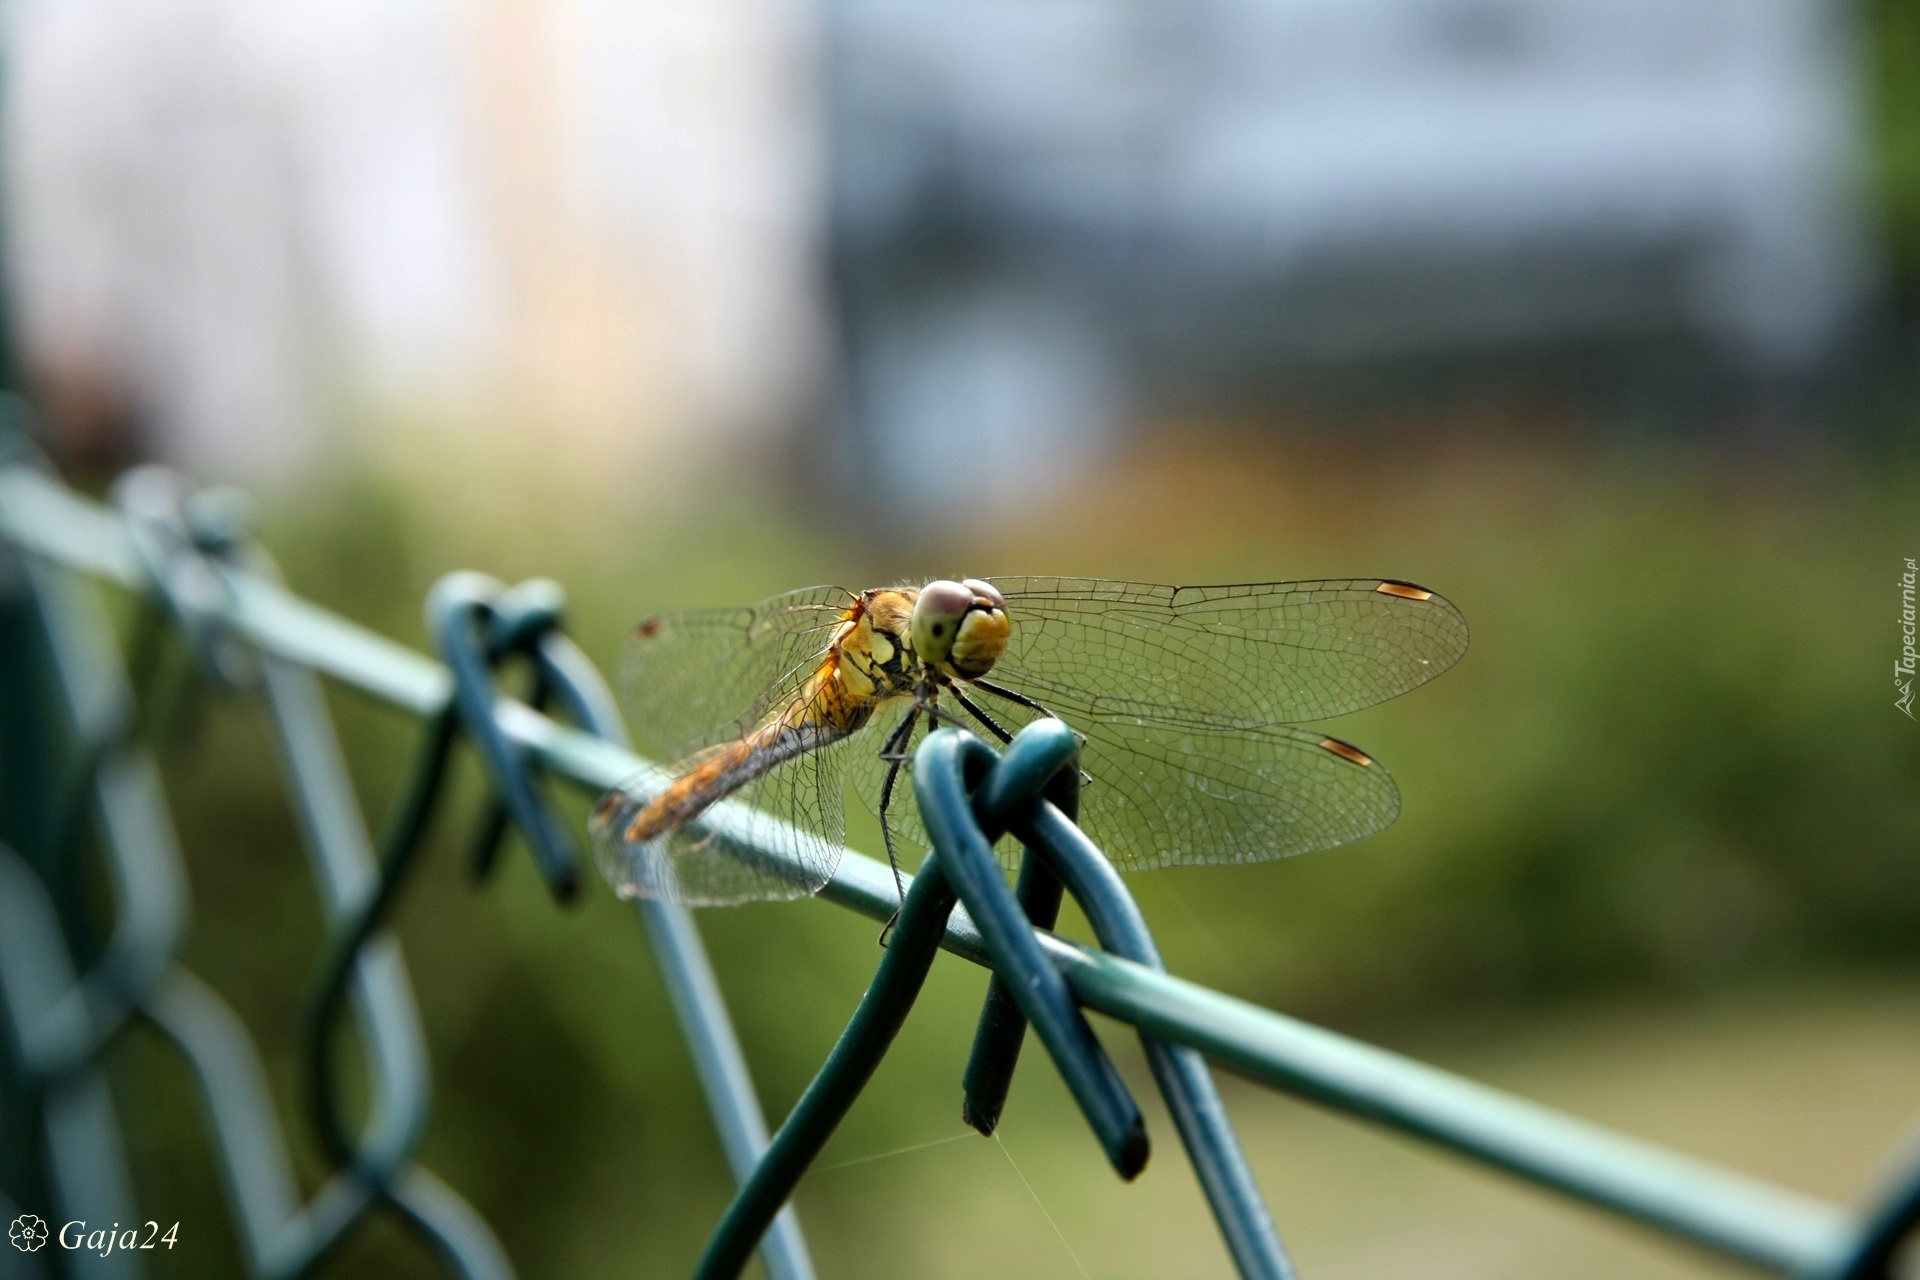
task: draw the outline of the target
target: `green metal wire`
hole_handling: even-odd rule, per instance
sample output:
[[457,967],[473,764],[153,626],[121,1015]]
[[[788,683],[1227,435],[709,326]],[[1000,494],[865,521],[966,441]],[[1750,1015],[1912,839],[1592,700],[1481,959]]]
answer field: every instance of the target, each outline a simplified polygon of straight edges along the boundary
[[[1142,915],[1114,867],[1059,806],[1040,800],[1046,782],[1067,781],[1066,797],[1071,802],[1078,788],[1079,740],[1067,725],[1049,717],[1026,726],[995,760],[992,750],[972,736],[946,729],[930,737],[916,766],[916,782],[923,778],[952,805],[959,800],[968,759],[989,768],[973,796],[974,812],[1007,820],[1034,860],[1043,862],[1085,913],[1104,951],[1156,970],[1165,968]],[[1145,1054],[1239,1273],[1248,1280],[1292,1280],[1295,1273],[1202,1054],[1189,1047],[1170,1044],[1142,1033]],[[935,851],[945,858],[952,850],[938,845]]]
[[741,1271],[765,1229],[867,1083],[902,1026],[940,948],[946,921],[955,904],[955,892],[936,866],[917,876],[901,905],[893,934],[870,986],[827,1059],[772,1140],[763,1158],[728,1206],[695,1270],[696,1280],[730,1280]]
[[[995,1133],[1010,1089],[1028,1023],[1004,973],[996,971],[990,981],[963,1078],[963,1120],[982,1134]],[[1052,930],[1062,904],[1064,887],[1047,860],[1029,849],[1022,858],[1014,896],[1031,928],[1043,931]],[[1043,786],[1046,798],[1070,818],[1077,817],[1080,779],[1077,769],[1054,770]],[[1017,771],[1005,767],[993,769],[986,784],[1002,793],[982,796],[989,812],[1003,812],[1007,809],[1005,789]]]
[[960,736],[935,733],[928,736],[917,754],[913,786],[924,824],[935,849],[939,866],[965,902],[998,973],[1008,978],[1008,989],[1021,1012],[1034,1027],[1116,1173],[1125,1180],[1137,1177],[1147,1162],[1149,1146],[1141,1113],[1057,970],[1049,964],[1018,903],[1007,890],[991,847],[1000,830],[984,830],[976,816],[968,782],[980,782],[990,766],[991,754],[964,759],[957,754]]

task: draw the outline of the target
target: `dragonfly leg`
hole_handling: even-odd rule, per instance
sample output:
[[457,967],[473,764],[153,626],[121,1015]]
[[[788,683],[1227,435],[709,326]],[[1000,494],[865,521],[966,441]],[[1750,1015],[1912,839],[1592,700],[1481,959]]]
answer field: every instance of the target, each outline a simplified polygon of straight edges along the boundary
[[[1059,718],[1048,708],[1039,702],[1012,689],[981,679],[975,679],[971,683],[976,688],[1049,718]],[[982,713],[955,690],[955,696],[974,714],[985,719]],[[1082,785],[1090,784],[1094,779],[1083,767],[1080,771]],[[1076,735],[1084,743],[1086,738],[1076,730]],[[1002,741],[1011,741],[1003,732]]]
[[958,688],[949,687],[948,691],[960,705],[1004,744],[1012,741],[1012,734],[988,713],[963,694]]
[[983,679],[976,679],[971,682],[974,687],[1047,717],[1056,718],[1053,712],[1042,704],[1014,690]]
[[[930,721],[936,723],[944,723],[963,728],[969,727],[966,720],[931,701],[921,704]],[[952,692],[951,686],[947,691]]]
[[[884,744],[880,757],[889,764],[882,787],[877,807],[882,834],[900,903],[904,906],[905,896],[904,879],[888,814],[895,785],[902,767],[909,758],[907,747],[922,710],[922,706],[916,705]],[[881,931],[881,940],[883,947],[899,913],[898,906]]]

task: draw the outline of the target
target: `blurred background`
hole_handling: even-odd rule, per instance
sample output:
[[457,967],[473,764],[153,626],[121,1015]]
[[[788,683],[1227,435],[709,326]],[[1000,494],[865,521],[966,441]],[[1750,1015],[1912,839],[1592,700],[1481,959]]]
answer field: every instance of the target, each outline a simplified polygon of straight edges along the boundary
[[[661,608],[740,603],[810,582],[870,585],[908,575],[1067,572],[1182,582],[1378,575],[1421,581],[1460,604],[1475,647],[1444,681],[1339,725],[1394,770],[1406,799],[1398,826],[1357,846],[1267,866],[1158,872],[1132,881],[1175,972],[1824,1197],[1859,1197],[1920,1109],[1920,729],[1895,706],[1900,571],[1920,545],[1920,8],[1875,1],[1253,0],[935,4],[924,0],[717,0],[697,7],[431,0],[17,0],[4,11],[6,279],[21,378],[69,480],[94,490],[136,459],[244,485],[296,590],[422,648],[422,593],[453,567],[561,580],[574,633],[608,671],[633,620]],[[556,913],[521,857],[484,893],[464,883],[453,822],[400,915],[441,1091],[424,1159],[493,1222],[524,1275],[684,1275],[729,1184],[632,914],[604,893]],[[891,1057],[797,1200],[823,1275],[1227,1276],[1230,1266],[1161,1112],[1159,1159],[1138,1185],[1116,1185],[1039,1055],[1028,1055],[998,1149],[959,1136],[958,1079],[984,974],[946,960]],[[1696,1276],[1726,1269],[1390,1137],[1227,1080],[1229,1104],[1304,1273],[1324,1277]],[[171,732],[166,781],[194,877],[196,928],[184,959],[237,1004],[268,1051],[296,1133],[298,1015],[322,931],[258,707],[210,700]],[[869,922],[814,902],[702,915],[770,1115],[783,1115],[829,1047],[878,959]],[[120,1053],[143,1210],[194,1232],[173,1274],[221,1275],[239,1266],[185,1072],[151,1042]],[[348,697],[335,704],[370,812],[391,803],[416,737],[401,718]],[[384,1230],[359,1238],[332,1273],[429,1274],[409,1240]],[[1103,1027],[1126,1072],[1146,1085],[1137,1045]]]

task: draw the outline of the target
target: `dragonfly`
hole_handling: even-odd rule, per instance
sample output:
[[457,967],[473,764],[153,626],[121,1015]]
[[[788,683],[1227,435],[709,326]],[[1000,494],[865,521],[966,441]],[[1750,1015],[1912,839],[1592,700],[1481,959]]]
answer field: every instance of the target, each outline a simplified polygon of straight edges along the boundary
[[[629,642],[622,680],[636,727],[674,764],[640,775],[605,794],[590,820],[598,862],[617,893],[701,906],[808,897],[831,879],[843,854],[848,790],[875,810],[898,885],[901,845],[928,845],[912,805],[896,803],[916,732],[961,724],[1003,742],[1036,717],[1060,716],[1082,737],[1079,821],[1119,870],[1258,862],[1357,841],[1393,823],[1401,804],[1390,774],[1361,748],[1307,726],[1392,699],[1436,677],[1463,657],[1470,635],[1462,613],[1442,595],[1407,581],[1375,578],[1179,587],[1084,577],[1027,576],[934,581],[858,591],[824,586],[783,593],[749,607],[658,614],[640,623]],[[746,858],[705,828],[709,809],[733,798],[781,820],[762,827],[760,856]]]

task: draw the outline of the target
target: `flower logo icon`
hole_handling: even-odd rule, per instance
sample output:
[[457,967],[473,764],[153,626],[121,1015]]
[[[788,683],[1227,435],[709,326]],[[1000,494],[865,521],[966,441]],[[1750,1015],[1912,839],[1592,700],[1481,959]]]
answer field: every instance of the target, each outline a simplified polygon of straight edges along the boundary
[[29,1252],[38,1250],[49,1241],[49,1228],[38,1216],[23,1213],[9,1225],[9,1239],[16,1249]]

